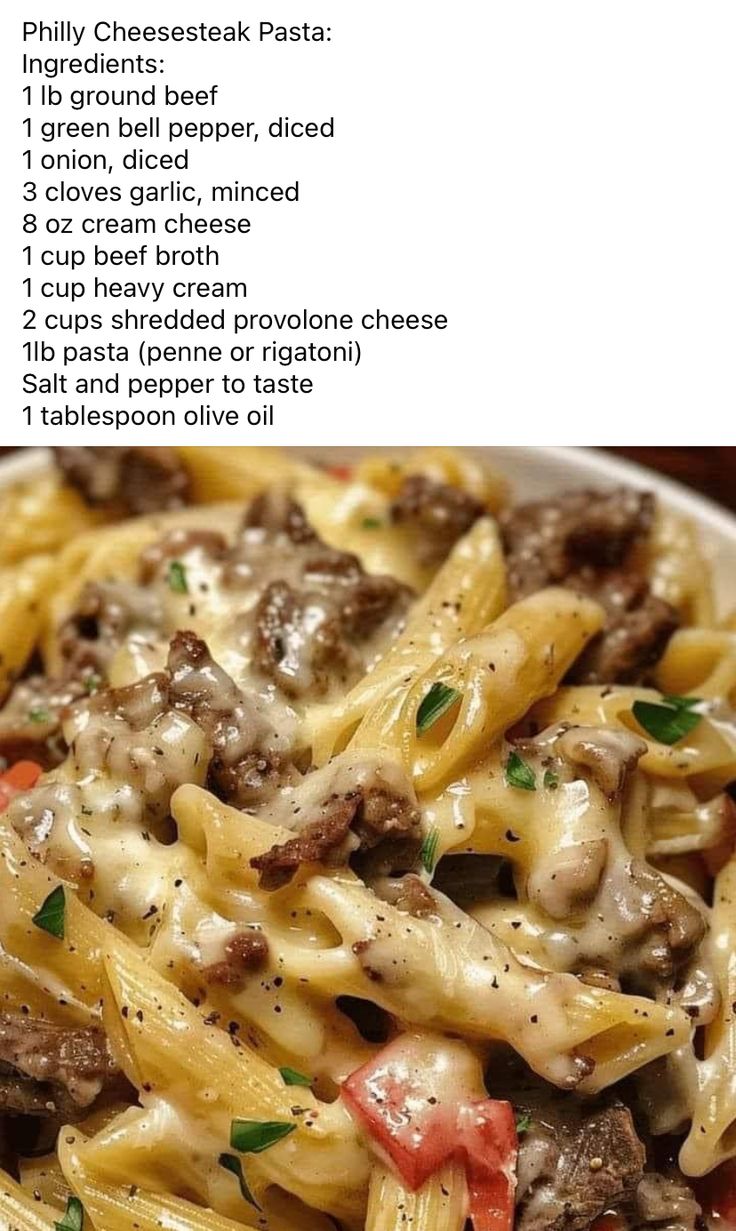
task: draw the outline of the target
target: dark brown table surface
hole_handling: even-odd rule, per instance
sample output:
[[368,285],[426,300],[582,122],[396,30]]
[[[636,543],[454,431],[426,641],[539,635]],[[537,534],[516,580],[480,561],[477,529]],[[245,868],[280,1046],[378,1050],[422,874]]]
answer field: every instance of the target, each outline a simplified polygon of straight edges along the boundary
[[[736,512],[736,447],[616,447],[608,450],[668,476],[694,488],[711,499]],[[0,454],[14,451],[5,447],[0,447]]]
[[736,447],[617,447],[608,450],[666,475],[693,488],[736,513]]

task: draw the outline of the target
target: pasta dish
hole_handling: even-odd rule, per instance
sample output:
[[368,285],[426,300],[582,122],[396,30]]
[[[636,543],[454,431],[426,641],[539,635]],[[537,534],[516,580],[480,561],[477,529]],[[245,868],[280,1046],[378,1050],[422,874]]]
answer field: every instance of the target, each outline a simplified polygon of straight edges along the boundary
[[0,492],[4,535],[0,543],[0,1225],[3,1231],[425,1231],[689,1230],[736,1218],[736,812],[728,789],[736,778],[736,619],[716,610],[696,528],[642,490],[574,488],[530,503],[471,454],[431,448],[406,457],[364,456],[348,468],[259,448],[60,448],[48,470]]

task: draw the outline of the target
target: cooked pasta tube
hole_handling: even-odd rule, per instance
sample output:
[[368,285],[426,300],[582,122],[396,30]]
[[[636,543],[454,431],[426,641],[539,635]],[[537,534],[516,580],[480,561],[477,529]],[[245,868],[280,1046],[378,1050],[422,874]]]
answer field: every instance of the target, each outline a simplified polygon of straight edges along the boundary
[[[70,1191],[69,1184],[62,1171],[57,1152],[51,1154],[19,1158],[18,1165],[21,1186],[26,1190],[58,1210],[64,1210]],[[96,1133],[104,1129],[108,1124],[116,1122],[126,1109],[126,1103],[115,1103],[104,1106],[98,1110],[94,1109],[74,1126],[74,1132],[79,1135]]]
[[68,542],[105,519],[104,514],[89,507],[78,493],[63,484],[57,475],[49,472],[0,493],[0,523],[4,527],[0,545],[0,565],[9,565],[35,554],[56,551]]
[[213,1211],[165,1193],[147,1191],[136,1182],[114,1185],[97,1176],[85,1165],[83,1151],[80,1147],[80,1135],[72,1128],[68,1126],[62,1130],[59,1148],[60,1161],[65,1174],[97,1231],[159,1231],[163,1227],[174,1227],[179,1231],[235,1231],[244,1225],[258,1227],[257,1211],[245,1209],[244,1215],[246,1222],[235,1222]]
[[210,504],[228,501],[242,501],[249,500],[269,485],[295,482],[313,472],[310,466],[277,449],[246,447],[201,447],[177,446],[176,451],[185,463],[191,481],[193,497],[196,503]]
[[[432,791],[457,777],[541,698],[551,694],[588,641],[603,625],[603,612],[596,603],[569,590],[550,587],[514,604],[482,632],[456,643],[412,685],[392,726],[386,727],[383,718],[361,731],[360,738],[399,747],[419,791]],[[457,692],[457,706],[427,730],[421,729],[420,709],[432,688],[439,685]]]
[[719,794],[701,803],[686,784],[680,781],[670,783],[663,781],[655,785],[649,804],[647,816],[647,851],[652,857],[686,855],[692,852],[706,852],[732,840],[736,829],[736,808],[728,793]]
[[721,871],[716,880],[711,924],[712,928],[711,944],[721,992],[721,1007],[716,1019],[706,1028],[703,1060],[697,1064],[697,1089],[690,1132],[680,1151],[680,1166],[686,1175],[701,1176],[725,1160],[736,1156],[736,989],[736,947],[734,943],[734,908],[736,901],[736,859],[732,859]]
[[58,1218],[59,1211],[64,1210],[69,1193],[69,1186],[61,1170],[56,1153],[42,1156],[20,1159],[18,1167],[21,1186],[25,1191],[54,1209]]
[[663,693],[679,695],[691,694],[710,699],[730,698],[736,688],[736,632],[721,629],[694,628],[682,629],[673,635],[657,667],[656,680]]
[[523,966],[505,945],[465,915],[451,921],[414,918],[383,902],[377,908],[371,892],[359,885],[314,876],[305,892],[308,902],[323,911],[343,938],[342,948],[299,954],[303,976],[322,987],[339,985],[350,994],[371,999],[404,1020],[437,1030],[450,1030],[468,1038],[505,1040],[513,1046],[538,1074],[561,1086],[579,1084],[582,1090],[600,1090],[655,1057],[666,1054],[689,1039],[689,1021],[682,1012],[636,997],[584,986],[572,974],[555,975]]
[[391,1169],[377,1162],[372,1168],[365,1231],[422,1231],[430,1228],[434,1231],[462,1231],[466,1220],[467,1199],[465,1175],[462,1167],[454,1163],[447,1164],[415,1192],[408,1189]]
[[0,1227],[5,1231],[53,1231],[59,1210],[36,1199],[4,1171],[0,1171]]
[[[182,1231],[228,1231],[245,1226],[273,1231],[328,1231],[332,1225],[329,1219],[293,1201],[288,1194],[269,1194],[266,1204],[257,1206],[240,1194],[236,1177],[213,1159],[211,1170],[233,1194],[228,1213],[208,1206],[207,1194],[199,1193],[197,1185],[197,1151],[179,1145],[182,1161],[191,1159],[189,1170],[178,1173],[168,1170],[166,1157],[159,1165],[154,1155],[176,1153],[176,1144],[161,1138],[145,1137],[145,1116],[139,1116],[141,1134],[137,1141],[129,1139],[131,1119],[121,1127],[117,1141],[111,1134],[102,1145],[96,1139],[86,1140],[75,1126],[63,1129],[60,1159],[66,1178],[99,1231],[158,1231],[163,1226]],[[201,1199],[197,1204],[171,1193],[177,1185]]]
[[[304,984],[296,963],[287,969],[280,958],[280,938],[298,936],[303,944],[331,944],[332,928],[324,918],[294,910],[293,894],[287,903],[265,904],[261,895],[251,902],[242,893],[222,898],[222,915],[206,900],[183,883],[175,894],[149,953],[151,963],[165,978],[176,983],[192,1001],[199,1002],[207,1014],[252,1041],[261,1056],[273,1064],[286,1065],[307,1073],[318,1089],[323,1078],[330,1083],[342,1080],[368,1057],[372,1050],[337,1007],[333,996],[324,995]],[[228,968],[220,966],[225,980],[210,977],[210,971],[217,971],[216,961],[232,937],[253,935],[249,925],[255,924],[257,939],[262,940],[264,954],[258,967],[258,978],[227,982]]]
[[[96,1015],[102,991],[102,952],[114,947],[121,954],[134,951],[129,941],[108,923],[100,919],[77,898],[72,887],[67,886],[35,860],[4,818],[0,817],[0,968],[4,973],[4,985],[17,1004],[29,1003],[53,1017],[85,1021]],[[49,894],[64,886],[63,938],[59,938],[34,925],[33,920]]]
[[409,615],[406,628],[379,663],[342,700],[327,706],[313,706],[305,718],[315,764],[323,764],[352,738],[354,745],[370,747],[374,730],[380,731],[402,704],[409,685],[460,637],[473,635],[502,611],[506,597],[506,580],[502,549],[497,528],[491,519],[481,518],[457,544]]
[[0,569],[0,700],[4,696],[24,667],[44,627],[46,603],[57,578],[57,562],[52,556],[36,554],[17,564]]
[[657,514],[649,541],[639,549],[653,592],[676,608],[686,623],[707,627],[714,622],[713,590],[708,563],[703,554],[696,530],[690,520],[661,507]]
[[631,730],[646,740],[648,747],[639,764],[641,768],[657,778],[685,779],[689,778],[704,779],[712,790],[718,790],[736,777],[736,730],[729,716],[721,717],[717,707],[704,705],[702,721],[683,738],[672,745],[661,743],[641,728],[633,715],[633,706],[636,700],[661,705],[663,698],[659,692],[651,689],[625,686],[560,687],[553,696],[536,704],[529,718],[539,727],[562,721],[578,724]]
[[289,1125],[288,1135],[257,1157],[257,1169],[269,1182],[279,1184],[312,1206],[353,1221],[362,1213],[369,1162],[348,1115],[340,1103],[319,1105],[309,1090],[300,1091],[299,1105],[308,1113],[295,1115],[293,1094],[277,1070],[245,1046],[235,1046],[229,1034],[206,1024],[202,1016],[174,986],[151,969],[142,958],[112,952],[106,955],[105,965],[108,987],[104,1008],[104,1021],[117,1056],[130,1080],[152,1097],[166,1098],[183,1116],[189,1116],[223,1143],[227,1143],[233,1119],[267,1120]]

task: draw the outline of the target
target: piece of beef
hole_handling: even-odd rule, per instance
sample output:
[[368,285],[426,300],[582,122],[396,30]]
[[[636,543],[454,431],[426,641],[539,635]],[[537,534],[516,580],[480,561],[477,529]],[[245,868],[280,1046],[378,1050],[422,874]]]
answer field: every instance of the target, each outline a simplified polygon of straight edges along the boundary
[[[302,577],[310,583],[318,586],[340,582],[350,586],[366,576],[359,559],[356,555],[329,546],[317,539],[312,550],[305,554],[302,569]],[[384,577],[369,577],[371,581],[384,581]]]
[[[297,590],[284,580],[275,581],[268,585],[255,608],[254,619],[255,631],[254,658],[259,670],[272,678],[287,695],[298,698],[312,692],[324,696],[335,678],[347,684],[365,668],[362,650],[365,643],[382,624],[392,618],[398,622],[408,605],[410,591],[392,578],[361,575],[347,584],[333,572],[329,577],[323,573],[323,585]],[[313,571],[310,580],[317,576]]]
[[243,523],[243,530],[259,529],[270,537],[283,534],[295,545],[320,543],[318,537],[309,523],[301,506],[283,491],[277,488],[270,488],[255,498],[248,507]]
[[706,925],[703,915],[684,895],[676,890],[655,870],[642,861],[632,860],[629,869],[632,889],[628,894],[630,904],[636,901],[641,937],[637,961],[632,972],[635,978],[637,965],[644,975],[650,973],[663,980],[670,980],[674,973],[693,953],[705,935]]
[[597,1216],[607,1210],[630,1206],[642,1177],[645,1163],[645,1150],[636,1133],[630,1111],[621,1102],[601,1100],[589,1106],[572,1096],[543,1091],[528,1101],[515,1099],[517,1110],[530,1116],[529,1128],[521,1135],[517,1171],[518,1183],[515,1231],[584,1231]]
[[272,891],[288,885],[302,864],[322,863],[326,866],[337,866],[346,863],[349,854],[348,839],[351,824],[357,812],[361,797],[356,793],[352,798],[345,797],[332,799],[324,805],[322,815],[305,826],[298,835],[282,844],[275,844],[266,852],[250,860],[250,866],[259,871],[259,884],[261,888]]
[[[609,615],[604,630],[588,645],[569,672],[568,681],[579,684],[632,683],[640,681],[662,656],[671,636],[679,627],[679,618],[674,608],[668,603],[650,593],[645,584],[631,606]],[[601,593],[593,593],[593,597],[601,602]]]
[[607,492],[587,490],[567,492],[549,500],[514,507],[500,519],[507,555],[510,594],[514,600],[550,584],[561,584],[588,594],[603,606],[608,616],[604,629],[588,646],[567,676],[571,682],[590,684],[610,682],[629,683],[639,681],[660,658],[680,619],[672,606],[651,594],[647,580],[630,566],[630,551],[650,534],[655,508],[653,495],[622,488]]
[[663,1231],[693,1231],[700,1222],[701,1208],[692,1189],[679,1174],[661,1174],[654,1172],[646,1172],[636,1189],[635,1226],[656,1227]]
[[149,584],[170,562],[198,548],[207,557],[217,560],[226,556],[227,544],[225,537],[218,532],[204,529],[194,529],[176,528],[151,544],[141,553],[139,567],[141,584]]
[[564,758],[572,767],[582,767],[588,770],[593,779],[611,804],[621,799],[628,779],[647,750],[647,743],[635,734],[624,729],[582,726],[567,726],[563,724],[554,743],[555,754]]
[[252,648],[254,665],[289,697],[323,696],[336,681],[346,686],[365,671],[377,652],[373,637],[385,629],[387,637],[399,627],[413,593],[392,577],[367,575],[356,555],[326,545],[311,527],[301,507],[286,493],[274,488],[260,495],[247,509],[241,533],[224,562],[223,577],[226,586],[254,591],[260,596],[252,614]]
[[24,759],[35,761],[46,771],[58,765],[65,759],[67,750],[62,731],[62,722],[72,704],[81,697],[87,695],[87,689],[80,681],[72,679],[64,681],[54,680],[41,675],[34,675],[18,681],[0,712],[0,757],[9,765]]
[[383,787],[359,787],[349,792],[329,796],[320,807],[314,820],[308,822],[295,837],[252,859],[250,864],[260,872],[259,885],[268,890],[280,888],[290,882],[301,864],[320,863],[332,867],[346,864],[353,851],[372,849],[386,840],[390,842],[418,832],[421,820],[420,813],[413,800]]
[[387,575],[379,576],[364,574],[351,585],[346,587],[344,595],[335,594],[339,625],[342,636],[352,641],[366,640],[396,609],[405,607],[410,596],[410,592],[393,578]]
[[169,678],[164,672],[152,673],[129,685],[115,689],[108,688],[98,692],[85,703],[83,709],[91,715],[116,718],[124,722],[131,731],[139,732],[150,726],[165,713],[169,706]]
[[345,673],[349,662],[349,649],[341,639],[339,624],[328,615],[325,606],[312,603],[307,595],[296,590],[285,581],[276,581],[268,585],[255,608],[254,621],[255,630],[254,661],[259,670],[271,678],[288,696],[297,697],[313,689],[321,693],[327,690],[331,672]]
[[0,1113],[13,1117],[21,1116],[34,1117],[53,1117],[58,1123],[64,1120],[72,1122],[87,1113],[87,1109],[79,1107],[63,1087],[37,1081],[15,1071],[12,1067],[0,1063]]
[[202,973],[207,983],[242,988],[245,984],[248,973],[262,967],[268,958],[269,948],[266,936],[253,927],[243,931],[238,932],[227,941],[224,948],[224,956],[221,961],[210,964],[204,968]]
[[105,1088],[118,1081],[119,1073],[108,1048],[106,1037],[101,1029],[94,1027],[66,1027],[27,1017],[2,1013],[0,1017],[0,1060],[5,1067],[0,1103],[6,1110],[24,1114],[44,1114],[89,1107]]
[[208,784],[215,794],[231,805],[243,808],[262,802],[267,795],[290,779],[294,771],[289,757],[288,741],[271,728],[251,698],[242,692],[230,677],[212,658],[205,642],[193,632],[185,630],[177,633],[171,641],[167,665],[170,678],[168,693],[169,701],[175,708],[188,714],[206,734],[211,743],[213,751],[208,771]]
[[381,895],[400,910],[418,918],[424,918],[438,916],[440,908],[432,891],[419,876],[413,873],[408,873],[399,879],[388,883],[388,891]]
[[425,563],[432,564],[444,559],[455,544],[485,512],[483,504],[459,488],[433,480],[421,473],[405,477],[398,494],[391,506],[391,516],[394,523],[407,525],[415,529],[419,556]]
[[587,565],[597,569],[620,567],[632,547],[649,535],[654,515],[654,498],[651,493],[641,493],[625,487],[610,491],[584,490],[569,491],[545,500],[515,506],[501,516],[501,526],[507,554],[509,587],[512,599],[516,600],[545,586],[562,582],[569,576]]
[[111,659],[127,635],[134,630],[155,636],[161,624],[161,610],[156,597],[149,591],[131,583],[110,581],[87,583],[79,596],[75,610],[64,623],[58,632],[58,645],[69,677],[84,677],[94,674],[105,675]]
[[174,450],[169,448],[136,447],[61,447],[54,450],[57,463],[67,481],[79,490],[89,503],[95,505],[115,505],[130,513],[141,514],[179,507],[189,501],[190,485],[187,470]]
[[[34,854],[51,866],[58,875],[73,880],[92,878],[95,870],[89,849],[83,855],[76,843],[70,846],[62,837],[90,806],[101,821],[107,817],[113,826],[119,815],[123,797],[127,824],[135,821],[161,841],[173,840],[170,806],[171,795],[181,783],[197,780],[196,766],[209,752],[206,739],[193,722],[186,722],[170,708],[168,697],[169,676],[155,673],[120,689],[104,689],[77,703],[69,720],[73,775],[40,782],[36,787],[15,797],[8,806],[7,818]],[[102,769],[116,786],[104,800],[88,798],[90,773],[96,776]]]
[[[703,913],[656,870],[631,854],[613,827],[608,835],[556,848],[532,868],[525,887],[528,898],[551,919],[576,919],[574,944],[568,949],[569,968],[580,974],[591,969],[613,979],[627,979],[629,990],[640,989],[642,994],[656,996],[694,954],[706,930]],[[646,748],[645,742],[631,732],[561,723],[515,744],[540,778],[549,769],[563,786],[583,777],[596,785],[612,806],[624,806],[628,779]],[[580,902],[592,903],[581,916]]]

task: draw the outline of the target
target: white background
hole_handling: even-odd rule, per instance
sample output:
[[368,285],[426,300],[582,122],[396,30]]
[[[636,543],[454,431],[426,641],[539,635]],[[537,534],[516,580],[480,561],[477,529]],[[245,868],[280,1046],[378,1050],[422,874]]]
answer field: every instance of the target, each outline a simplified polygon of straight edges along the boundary
[[[171,443],[157,431],[26,431],[19,412],[24,403],[116,405],[127,398],[27,397],[21,393],[22,358],[22,259],[23,105],[20,63],[23,50],[33,55],[141,54],[165,57],[165,77],[62,77],[52,85],[102,87],[221,84],[219,106],[200,117],[268,120],[280,114],[337,121],[335,141],[192,148],[192,172],[179,175],[197,182],[302,182],[301,205],[240,207],[255,220],[250,237],[212,241],[233,266],[203,277],[245,277],[252,289],[246,309],[445,311],[451,323],[444,333],[379,335],[366,344],[360,367],[291,368],[316,380],[310,396],[278,398],[276,431],[180,431],[180,443],[404,444],[433,441],[473,444],[567,443],[722,444],[734,442],[736,286],[736,72],[736,4],[703,0],[456,0],[451,4],[398,0],[193,4],[163,0],[106,7],[75,0],[6,6],[3,30],[3,263],[4,443]],[[22,44],[21,20],[69,20],[90,25],[102,17],[140,24],[274,20],[331,24],[333,41],[325,47],[199,44]],[[258,405],[262,397],[204,399],[222,405]],[[122,205],[89,207],[82,212],[135,212]],[[151,269],[119,273],[120,277],[161,277]],[[37,182],[62,179],[60,172],[37,172]],[[174,173],[154,172],[151,181],[167,181]],[[108,181],[141,180],[127,172]],[[92,172],[67,178],[90,183]]]

